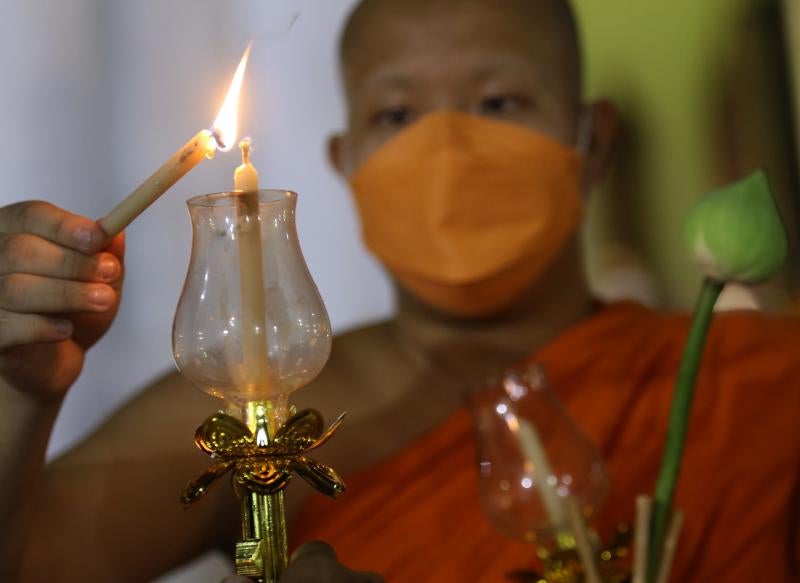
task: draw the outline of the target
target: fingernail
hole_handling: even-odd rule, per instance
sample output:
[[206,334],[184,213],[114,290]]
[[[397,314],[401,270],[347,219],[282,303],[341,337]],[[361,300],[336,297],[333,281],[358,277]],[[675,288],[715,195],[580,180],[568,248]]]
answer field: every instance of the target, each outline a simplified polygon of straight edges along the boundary
[[90,302],[96,306],[101,307],[108,307],[114,302],[114,293],[109,287],[98,287],[91,290],[88,295]]
[[76,241],[83,249],[87,249],[91,248],[92,243],[94,235],[90,229],[84,228],[80,228],[75,231],[74,236]]
[[118,264],[114,259],[106,258],[101,260],[98,266],[97,274],[100,279],[106,281],[113,281],[117,276],[119,272]]
[[60,337],[66,338],[72,335],[73,330],[73,326],[71,322],[67,320],[60,320],[55,322],[54,326],[57,334]]

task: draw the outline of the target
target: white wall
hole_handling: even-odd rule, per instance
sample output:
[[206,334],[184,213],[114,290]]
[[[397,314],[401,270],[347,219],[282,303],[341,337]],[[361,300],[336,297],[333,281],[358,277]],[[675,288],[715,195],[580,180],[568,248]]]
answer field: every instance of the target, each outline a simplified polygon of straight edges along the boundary
[[[336,331],[389,313],[390,289],[377,267],[361,248],[355,216],[345,188],[327,166],[324,147],[326,135],[343,124],[343,109],[336,81],[335,40],[341,21],[353,0],[169,0],[58,0],[6,0],[0,10],[0,114],[4,119],[0,153],[0,204],[39,197],[92,217],[102,216],[196,131],[212,122],[247,39],[256,37],[247,81],[242,126],[255,142],[254,158],[264,185],[296,190],[301,194],[298,214],[300,237],[311,270],[327,303]],[[148,380],[171,367],[170,328],[190,252],[191,232],[184,201],[191,196],[230,188],[238,154],[231,152],[195,170],[128,230],[127,281],[122,310],[109,335],[91,352],[84,373],[67,399],[51,444],[51,455],[64,450],[87,433]],[[303,12],[288,37],[274,38],[298,8]],[[205,577],[194,572],[185,581],[218,580],[219,564]]]

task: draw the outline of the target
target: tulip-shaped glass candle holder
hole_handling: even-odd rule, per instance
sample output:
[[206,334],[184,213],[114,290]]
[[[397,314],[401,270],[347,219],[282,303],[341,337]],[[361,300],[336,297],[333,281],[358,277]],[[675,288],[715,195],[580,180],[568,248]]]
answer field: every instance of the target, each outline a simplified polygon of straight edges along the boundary
[[331,349],[331,328],[324,304],[304,262],[295,227],[296,193],[268,190],[249,193],[238,192],[214,194],[191,199],[188,204],[193,227],[193,242],[190,266],[174,322],[173,343],[175,361],[181,373],[206,392],[225,401],[229,412],[212,415],[196,432],[197,446],[216,460],[205,474],[187,486],[182,499],[187,506],[201,497],[216,480],[229,471],[242,502],[242,539],[236,549],[237,573],[263,581],[276,581],[287,562],[286,532],[283,505],[284,487],[295,472],[328,495],[340,494],[344,486],[333,470],[304,455],[328,439],[340,421],[323,433],[321,416],[313,410],[293,414],[288,405],[288,395],[312,381],[324,367]]
[[[611,567],[625,550],[621,548],[599,550],[596,536],[585,528],[585,521],[591,518],[602,505],[608,489],[608,479],[601,456],[549,388],[542,366],[533,366],[511,370],[469,395],[468,400],[476,428],[481,499],[486,514],[498,530],[511,538],[536,545],[538,555],[545,567],[544,578],[552,582],[590,581],[581,551],[589,553],[604,581],[622,581],[624,577],[613,576]],[[542,575],[521,571],[513,576],[520,581],[542,581]]]

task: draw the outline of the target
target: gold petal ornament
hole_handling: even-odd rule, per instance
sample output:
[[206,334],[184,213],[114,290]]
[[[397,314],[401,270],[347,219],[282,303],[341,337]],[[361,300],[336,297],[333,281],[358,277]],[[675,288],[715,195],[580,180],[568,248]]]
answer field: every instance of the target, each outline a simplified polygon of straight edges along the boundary
[[199,477],[188,484],[182,493],[181,502],[187,507],[203,497],[213,485],[227,472],[232,471],[232,480],[237,490],[245,490],[263,494],[274,494],[284,489],[295,473],[320,492],[334,498],[345,491],[344,482],[332,468],[305,455],[327,442],[342,424],[345,414],[340,415],[325,432],[322,415],[313,409],[306,409],[293,415],[280,427],[271,441],[265,445],[258,445],[252,432],[241,420],[221,412],[212,415],[195,432],[195,442],[198,448],[218,461],[212,465]]

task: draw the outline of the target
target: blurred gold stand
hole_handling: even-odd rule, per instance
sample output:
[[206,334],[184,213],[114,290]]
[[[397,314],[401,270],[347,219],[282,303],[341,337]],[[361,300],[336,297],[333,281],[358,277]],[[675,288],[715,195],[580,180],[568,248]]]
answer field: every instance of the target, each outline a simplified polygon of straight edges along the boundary
[[[580,556],[577,549],[577,541],[572,533],[566,531],[557,536],[552,546],[537,546],[537,554],[543,568],[541,573],[529,570],[518,570],[508,574],[509,580],[518,583],[578,583],[587,581],[586,573]],[[595,560],[601,583],[629,583],[631,579],[631,530],[627,524],[621,524],[617,529],[611,542],[608,546],[595,551]]]

